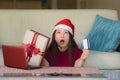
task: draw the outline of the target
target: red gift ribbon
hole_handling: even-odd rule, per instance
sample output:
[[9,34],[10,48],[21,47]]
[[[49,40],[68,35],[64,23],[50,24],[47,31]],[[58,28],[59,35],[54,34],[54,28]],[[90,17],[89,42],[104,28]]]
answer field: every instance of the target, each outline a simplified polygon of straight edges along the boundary
[[38,54],[42,56],[42,53],[38,47],[37,49],[35,44],[36,42],[38,37],[38,33],[36,32],[33,37],[31,44],[30,43],[26,44],[23,43],[22,45],[25,49],[25,50],[27,53],[27,57],[26,58],[27,62],[29,62],[32,56],[32,54],[37,55]]

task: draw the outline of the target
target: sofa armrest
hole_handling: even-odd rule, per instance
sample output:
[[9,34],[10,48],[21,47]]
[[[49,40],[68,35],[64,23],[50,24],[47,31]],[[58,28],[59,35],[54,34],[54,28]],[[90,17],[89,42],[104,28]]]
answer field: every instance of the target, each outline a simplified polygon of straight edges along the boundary
[[100,69],[120,69],[120,62],[119,64],[120,58],[120,53],[118,52],[106,52],[94,51],[90,51],[90,57],[86,60],[85,65],[87,67],[96,67]]

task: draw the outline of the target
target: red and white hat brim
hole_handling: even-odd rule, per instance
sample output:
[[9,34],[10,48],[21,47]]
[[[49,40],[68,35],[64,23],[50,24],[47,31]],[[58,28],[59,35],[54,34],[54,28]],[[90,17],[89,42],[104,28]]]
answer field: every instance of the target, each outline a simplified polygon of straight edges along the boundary
[[54,31],[61,28],[67,30],[73,35],[72,29],[68,26],[63,24],[62,24],[55,26],[52,32],[53,35]]

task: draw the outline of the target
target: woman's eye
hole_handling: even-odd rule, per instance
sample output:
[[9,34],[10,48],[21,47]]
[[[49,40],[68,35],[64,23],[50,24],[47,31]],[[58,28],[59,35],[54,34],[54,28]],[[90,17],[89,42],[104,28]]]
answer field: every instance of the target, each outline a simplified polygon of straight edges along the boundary
[[68,34],[67,30],[65,33]]
[[60,34],[60,32],[55,32],[58,34]]

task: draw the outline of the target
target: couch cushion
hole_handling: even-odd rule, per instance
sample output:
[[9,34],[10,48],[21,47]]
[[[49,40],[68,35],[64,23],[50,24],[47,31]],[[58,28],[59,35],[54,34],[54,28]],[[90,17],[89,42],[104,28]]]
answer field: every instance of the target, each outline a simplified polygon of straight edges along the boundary
[[90,57],[86,60],[85,65],[87,67],[96,67],[102,69],[120,69],[120,62],[119,64],[120,58],[120,53],[118,52],[105,52],[95,51],[91,50],[90,53]]
[[114,51],[117,47],[120,41],[120,21],[118,20],[112,20],[101,16],[97,15],[92,28],[87,37],[89,39],[90,45],[90,49],[92,50],[103,51],[107,52]]

